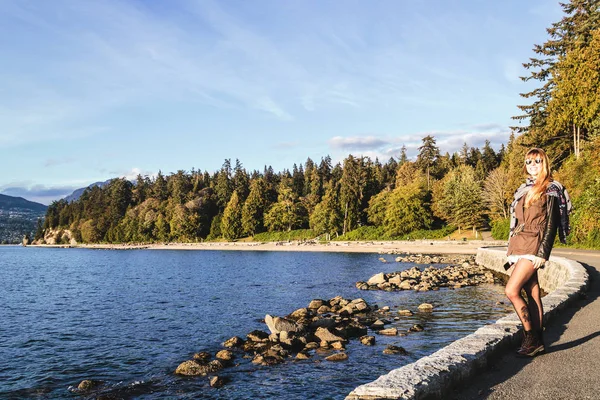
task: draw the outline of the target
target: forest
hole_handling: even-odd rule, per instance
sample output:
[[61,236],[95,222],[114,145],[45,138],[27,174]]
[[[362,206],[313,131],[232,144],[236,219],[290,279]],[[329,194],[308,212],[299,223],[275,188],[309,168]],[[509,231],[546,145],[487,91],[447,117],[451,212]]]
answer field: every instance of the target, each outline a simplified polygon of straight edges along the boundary
[[239,160],[225,160],[219,171],[182,170],[166,175],[159,171],[155,177],[138,176],[135,182],[115,178],[107,186],[90,188],[75,202],[57,201],[49,206],[44,221],[38,224],[36,239],[41,241],[46,231],[70,230],[79,243],[192,242],[207,240],[236,240],[247,237],[259,240],[276,237],[279,232],[295,233],[297,238],[341,239],[350,240],[443,238],[453,231],[491,227],[495,239],[508,239],[508,208],[515,189],[524,181],[523,162],[526,151],[533,146],[545,149],[552,162],[554,177],[567,188],[574,205],[568,242],[572,246],[600,248],[600,19],[599,0],[573,0],[562,4],[563,17],[547,29],[548,41],[533,46],[534,56],[523,64],[528,74],[521,78],[535,87],[532,91],[521,94],[523,100],[508,142],[495,151],[488,141],[480,148],[464,144],[461,150],[451,154],[439,148],[433,135],[423,136],[416,158],[408,159],[405,146],[398,156],[385,161],[352,155],[334,164],[329,156],[276,172],[268,165],[261,171],[247,171]]

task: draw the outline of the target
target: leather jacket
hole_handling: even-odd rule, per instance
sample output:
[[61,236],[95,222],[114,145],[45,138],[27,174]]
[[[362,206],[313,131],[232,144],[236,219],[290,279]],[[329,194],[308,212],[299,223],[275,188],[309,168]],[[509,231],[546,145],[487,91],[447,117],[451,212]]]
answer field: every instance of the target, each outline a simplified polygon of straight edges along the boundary
[[546,224],[539,249],[536,255],[548,261],[554,243],[557,232],[560,216],[558,200],[557,196],[550,196],[546,195],[546,211],[547,215]]

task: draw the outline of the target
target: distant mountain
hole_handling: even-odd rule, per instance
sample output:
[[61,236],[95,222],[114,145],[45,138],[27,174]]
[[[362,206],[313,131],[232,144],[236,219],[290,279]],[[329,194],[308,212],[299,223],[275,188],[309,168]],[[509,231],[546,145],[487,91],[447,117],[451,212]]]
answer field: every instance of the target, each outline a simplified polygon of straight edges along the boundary
[[37,225],[37,220],[44,217],[48,206],[38,203],[29,201],[20,197],[14,197],[0,194],[0,243],[20,243],[26,234],[32,236],[35,232]]
[[63,199],[70,203],[78,200],[87,188],[91,188],[92,187],[97,186],[101,188],[107,185],[112,179],[102,182],[96,182],[91,184],[86,187],[77,189]]

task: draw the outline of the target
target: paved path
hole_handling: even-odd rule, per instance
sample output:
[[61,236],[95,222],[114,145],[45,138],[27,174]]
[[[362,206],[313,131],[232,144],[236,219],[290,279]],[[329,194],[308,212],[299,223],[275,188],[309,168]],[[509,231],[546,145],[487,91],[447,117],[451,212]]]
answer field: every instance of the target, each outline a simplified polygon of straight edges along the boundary
[[593,251],[566,249],[554,249],[553,255],[569,258],[580,262],[587,268],[590,275],[590,287],[585,297],[564,310],[547,326],[545,335],[546,353],[532,359],[517,358],[512,352],[492,362],[489,368],[481,373],[462,390],[456,390],[453,394],[453,399],[517,399],[521,400],[534,399],[600,399],[600,251]]

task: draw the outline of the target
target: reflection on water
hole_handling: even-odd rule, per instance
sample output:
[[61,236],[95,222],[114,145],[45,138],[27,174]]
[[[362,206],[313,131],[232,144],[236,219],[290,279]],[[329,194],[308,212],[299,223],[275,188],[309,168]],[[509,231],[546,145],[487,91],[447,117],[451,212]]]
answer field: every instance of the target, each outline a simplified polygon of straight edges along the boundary
[[[0,398],[82,398],[68,389],[84,379],[100,380],[105,383],[100,393],[110,398],[269,398],[303,399],[308,397],[342,399],[355,387],[432,352],[504,315],[510,307],[496,303],[504,300],[503,287],[493,285],[427,292],[358,291],[353,284],[380,272],[391,272],[409,268],[413,264],[381,263],[377,254],[191,251],[123,251],[0,247],[0,293],[5,304],[0,310],[0,350]],[[222,342],[234,335],[243,336],[254,329],[267,330],[261,321],[265,314],[285,315],[317,298],[329,299],[338,295],[348,298],[364,298],[369,304],[416,311],[419,304],[427,301],[436,307],[433,313],[418,313],[395,321],[392,325],[404,332],[417,322],[425,327],[425,331],[396,337],[377,336],[377,346],[367,347],[354,340],[346,347],[350,359],[339,364],[323,361],[324,355],[316,355],[305,361],[292,361],[273,367],[258,367],[239,357],[239,366],[224,370],[222,374],[231,378],[231,383],[218,390],[209,387],[207,377],[183,378],[172,375],[176,366],[197,351],[218,351]],[[410,352],[408,356],[384,356],[381,351],[389,344],[400,345]]]

